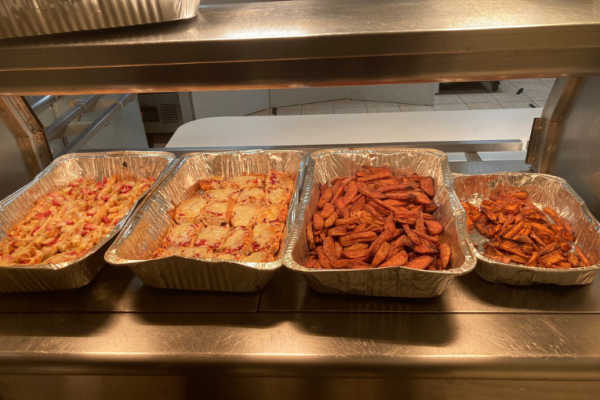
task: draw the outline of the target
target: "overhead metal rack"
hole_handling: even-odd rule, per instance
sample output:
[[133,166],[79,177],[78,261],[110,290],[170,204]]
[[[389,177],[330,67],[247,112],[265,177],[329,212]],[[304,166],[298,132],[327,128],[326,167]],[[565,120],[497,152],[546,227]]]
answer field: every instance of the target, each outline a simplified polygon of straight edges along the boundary
[[592,75],[600,72],[600,11],[594,1],[532,0],[525,1],[433,0],[412,1],[402,0],[317,0],[224,5],[201,7],[196,18],[188,21],[109,30],[12,39],[0,41],[0,94],[25,94],[116,93],[350,85],[356,84],[493,80],[511,78]]

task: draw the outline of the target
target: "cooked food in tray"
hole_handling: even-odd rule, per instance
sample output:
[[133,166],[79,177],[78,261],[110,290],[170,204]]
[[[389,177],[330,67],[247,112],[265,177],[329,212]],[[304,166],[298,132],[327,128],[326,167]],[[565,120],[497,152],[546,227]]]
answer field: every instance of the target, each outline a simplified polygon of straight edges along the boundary
[[279,250],[288,210],[294,187],[294,180],[286,174],[271,169],[267,175],[261,174],[244,175],[225,180],[219,176],[199,181],[201,190],[197,195],[184,201],[175,208],[173,215],[177,224],[170,229],[161,246],[154,254],[154,259],[175,255],[187,257],[245,261],[250,262],[265,262],[274,261]]
[[99,181],[81,178],[71,182],[66,186],[50,192],[38,200],[25,218],[10,229],[8,234],[0,241],[1,266],[30,265],[44,263],[60,263],[74,260],[86,254],[111,231],[126,214],[136,201],[154,182],[155,178],[146,178],[135,180],[122,179],[117,175]]
[[491,240],[483,245],[486,257],[505,263],[514,263],[523,265],[559,269],[566,269],[589,266],[590,262],[580,248],[574,245],[575,235],[570,223],[559,215],[557,211],[549,207],[538,208],[533,202],[529,201],[527,192],[516,188],[500,188],[491,197],[482,200],[480,206],[465,202],[461,202],[467,213],[467,227],[470,232],[474,229]]
[[433,199],[435,192],[434,181],[432,177],[414,175],[394,176],[387,167],[365,167],[353,177],[338,177],[320,188],[321,194],[316,211],[307,226],[307,238],[311,255],[305,266],[314,269],[363,269],[402,266],[423,270],[443,270],[448,267],[452,253],[450,246],[439,241],[444,228],[432,214],[437,207]]

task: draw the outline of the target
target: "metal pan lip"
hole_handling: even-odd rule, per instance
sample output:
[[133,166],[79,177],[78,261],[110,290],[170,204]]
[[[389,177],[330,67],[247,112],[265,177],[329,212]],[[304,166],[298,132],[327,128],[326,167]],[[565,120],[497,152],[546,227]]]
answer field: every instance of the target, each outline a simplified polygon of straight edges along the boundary
[[[149,207],[152,196],[148,196],[147,198],[127,224],[105,254],[105,261],[111,265],[122,266],[134,266],[144,264],[154,264],[171,259],[189,260],[195,262],[200,269],[204,263],[214,265],[218,264],[237,265],[260,271],[276,270],[283,265],[283,256],[272,262],[246,262],[233,260],[194,258],[175,255],[158,259],[142,260],[134,260],[122,258],[117,255],[118,249],[129,233],[134,230],[140,217]],[[293,221],[298,218],[298,208],[300,204],[300,194],[306,182],[306,169],[309,159],[308,155],[305,151],[297,150],[272,150],[254,149],[239,151],[234,150],[222,151],[207,151],[186,153],[181,157],[179,162],[162,181],[153,193],[157,193],[174,178],[189,159],[205,155],[234,155],[238,154],[245,155],[269,153],[277,154],[278,153],[297,154],[301,157],[301,161],[290,207],[286,221],[286,228],[290,235],[294,228]],[[282,256],[287,247],[282,248]]]
[[[286,251],[284,259],[284,267],[306,275],[319,274],[337,274],[341,273],[376,274],[380,271],[391,270],[395,269],[408,271],[412,274],[450,276],[462,276],[474,270],[477,260],[467,242],[466,221],[466,212],[462,208],[454,189],[453,177],[448,164],[447,156],[444,152],[433,149],[421,149],[381,148],[338,148],[321,150],[311,154],[311,161],[310,170],[307,175],[304,194],[294,232]],[[311,190],[314,183],[314,177],[315,159],[330,154],[347,154],[350,153],[360,154],[364,153],[373,154],[383,154],[422,153],[434,155],[442,160],[442,170],[445,188],[448,192],[449,197],[453,207],[456,220],[463,222],[456,225],[462,250],[465,256],[465,262],[458,268],[440,271],[436,270],[418,270],[402,266],[395,266],[379,268],[352,270],[348,269],[330,270],[315,270],[304,267],[295,261],[292,252],[298,241],[301,233],[303,223],[310,198]]]
[[[564,275],[592,271],[600,270],[600,263],[591,266],[567,269],[560,269],[546,268],[534,266],[526,266],[518,264],[508,263],[504,263],[490,259],[473,247],[470,239],[467,241],[473,253],[478,260],[497,267],[511,268],[515,270],[527,271],[541,273],[545,275]],[[516,177],[523,176],[538,176],[559,183],[577,202],[581,208],[583,214],[593,228],[600,234],[600,224],[592,214],[583,200],[564,179],[552,175],[529,172],[497,172],[499,173],[481,174],[476,175],[481,177],[498,176]],[[460,180],[473,175],[454,173],[453,177]],[[467,232],[469,239],[472,235]],[[463,208],[459,202],[461,209]]]
[[39,270],[48,271],[65,269],[77,264],[84,263],[87,258],[99,251],[102,247],[116,236],[127,224],[132,215],[134,215],[138,206],[144,202],[155,189],[159,186],[162,181],[177,164],[177,159],[173,153],[162,151],[137,151],[128,150],[124,151],[98,152],[73,153],[67,154],[57,158],[46,168],[29,183],[4,199],[0,203],[0,213],[9,204],[15,201],[18,201],[20,196],[46,176],[62,163],[73,159],[84,158],[101,158],[131,156],[158,157],[165,157],[168,161],[162,171],[153,184],[134,204],[122,220],[99,242],[84,256],[71,261],[55,264],[48,264],[20,265],[0,267],[1,270],[16,271],[28,271]]

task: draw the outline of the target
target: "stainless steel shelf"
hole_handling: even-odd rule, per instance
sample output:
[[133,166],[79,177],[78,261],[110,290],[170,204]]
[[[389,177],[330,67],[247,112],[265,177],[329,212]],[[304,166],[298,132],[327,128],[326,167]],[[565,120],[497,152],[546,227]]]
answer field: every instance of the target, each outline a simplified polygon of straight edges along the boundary
[[[85,288],[61,292],[0,294],[0,395],[12,398],[40,398],[35,388],[43,388],[43,398],[67,400],[81,398],[108,399],[114,391],[144,392],[147,400],[165,398],[165,393],[176,399],[195,398],[196,393],[206,393],[209,398],[345,400],[364,398],[365,391],[374,398],[395,399],[400,392],[407,399],[560,399],[553,394],[569,392],[569,400],[594,398],[600,389],[600,344],[596,339],[600,326],[600,280],[581,287],[516,287],[486,283],[473,273],[456,279],[441,296],[431,299],[394,299],[328,295],[311,292],[301,276],[285,269],[279,270],[263,292],[240,294],[162,290],[145,287],[128,269],[106,266],[99,276]],[[503,169],[519,170],[523,163],[491,162],[452,163],[453,171],[484,173]]]
[[136,92],[291,87],[434,81],[458,81],[596,74],[600,72],[600,12],[595,2],[566,2],[562,0],[545,0],[486,2],[475,0],[372,0],[303,1],[255,3],[201,7],[197,18],[187,21],[112,30],[4,40],[0,42],[0,94],[49,94]]

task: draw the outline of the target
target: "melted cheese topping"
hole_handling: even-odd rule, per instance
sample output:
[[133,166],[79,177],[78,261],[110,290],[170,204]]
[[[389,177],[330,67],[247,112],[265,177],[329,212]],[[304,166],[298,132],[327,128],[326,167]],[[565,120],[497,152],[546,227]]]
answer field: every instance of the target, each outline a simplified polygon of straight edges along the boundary
[[268,252],[275,254],[279,249],[281,238],[281,234],[283,227],[281,224],[257,224],[253,229],[252,234],[251,247],[253,252]]
[[267,198],[267,205],[286,205],[290,202],[291,196],[291,192],[288,192],[288,190],[283,188],[274,188],[268,193]]
[[185,247],[181,249],[178,255],[185,257],[194,258],[207,258],[209,259],[215,256],[214,250],[208,247],[202,246],[200,247]]
[[194,246],[204,246],[210,248],[215,251],[220,251],[223,243],[228,236],[230,232],[230,228],[226,226],[208,226],[199,232],[194,242]]
[[217,201],[210,201],[205,207],[202,212],[200,216],[201,220],[208,226],[217,226],[225,224],[229,222],[230,216],[231,206],[231,202],[226,203]]
[[237,200],[237,203],[243,205],[248,205],[259,206],[263,205],[265,197],[265,193],[264,189],[258,188],[250,188],[248,189],[244,189],[241,193]]
[[212,177],[212,178],[201,180],[199,183],[201,189],[205,191],[218,189],[222,188],[221,184],[223,180],[223,177]]
[[219,189],[208,191],[204,193],[205,198],[210,201],[225,202],[229,202],[230,198],[237,199],[240,191],[236,189],[232,189]]
[[195,196],[191,198],[184,201],[176,208],[175,213],[175,218],[176,222],[181,223],[195,223],[200,222],[200,214],[208,202],[206,199],[198,196]]
[[247,227],[251,228],[255,223],[258,208],[251,206],[242,205],[238,205],[233,207],[232,211],[231,224],[234,227]]
[[247,175],[235,177],[227,180],[223,182],[222,186],[225,188],[234,188],[239,190],[249,188],[265,188],[265,175],[261,174],[250,174],[252,175]]
[[222,252],[226,254],[245,255],[249,254],[250,250],[250,231],[241,227],[233,229],[223,245]]
[[[220,260],[240,260],[250,262],[266,262],[273,261],[279,249],[283,230],[294,185],[293,179],[283,172],[271,171],[268,175],[252,174],[224,180],[220,177],[205,179],[199,182],[203,192],[179,205],[175,211],[175,219],[183,225],[194,223],[198,226],[201,220],[206,226],[197,228],[197,236],[190,243],[188,239],[191,232],[181,228],[183,235],[176,232],[165,238],[161,246],[155,253],[154,257],[167,257],[171,255],[182,255],[186,257],[214,258]],[[175,246],[172,240],[183,244]],[[99,209],[93,212],[103,212]]]
[[266,187],[267,191],[276,188],[281,188],[286,189],[290,192],[292,192],[294,187],[294,182],[291,177],[284,173],[279,171],[271,170],[268,175],[266,179]]
[[186,224],[175,225],[171,227],[164,241],[171,246],[189,246],[196,235],[197,227],[195,224],[185,223]]
[[262,207],[259,211],[257,218],[257,223],[285,223],[287,216],[288,210],[287,206],[273,204],[266,207]]
[[0,243],[2,258],[1,265],[28,264],[37,264],[43,262],[57,263],[71,261],[84,255],[106,236],[110,233],[135,203],[138,197],[144,194],[154,182],[154,178],[146,178],[135,180],[128,179],[122,180],[117,175],[98,181],[86,178],[79,178],[62,187],[48,193],[35,202],[27,216],[13,227]]

